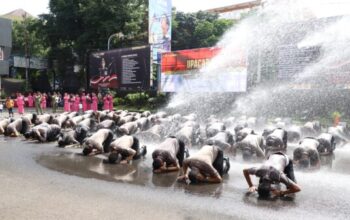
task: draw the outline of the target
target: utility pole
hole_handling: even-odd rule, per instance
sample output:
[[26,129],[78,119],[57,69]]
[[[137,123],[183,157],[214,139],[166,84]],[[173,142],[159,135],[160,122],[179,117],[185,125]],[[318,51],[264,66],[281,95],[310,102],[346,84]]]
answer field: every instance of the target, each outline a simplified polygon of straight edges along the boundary
[[124,34],[121,32],[117,32],[119,33],[115,33],[109,36],[111,37],[108,38],[107,49],[108,50],[110,50],[110,42],[113,37],[118,37],[118,39],[124,38]]

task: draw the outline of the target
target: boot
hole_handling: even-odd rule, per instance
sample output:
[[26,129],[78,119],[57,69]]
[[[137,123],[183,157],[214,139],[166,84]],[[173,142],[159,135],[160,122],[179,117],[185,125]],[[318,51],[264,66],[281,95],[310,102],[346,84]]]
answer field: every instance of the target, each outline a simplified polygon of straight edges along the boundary
[[224,157],[223,162],[224,162],[223,167],[223,173],[226,174],[227,174],[230,169],[230,162],[228,157]]

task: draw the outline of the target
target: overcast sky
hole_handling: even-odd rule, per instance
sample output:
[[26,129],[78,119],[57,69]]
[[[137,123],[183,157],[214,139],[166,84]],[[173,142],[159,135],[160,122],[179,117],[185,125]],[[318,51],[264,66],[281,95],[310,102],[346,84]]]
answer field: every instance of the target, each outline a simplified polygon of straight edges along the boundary
[[[37,16],[36,15],[48,12],[48,4],[49,0],[0,0],[4,4],[1,4],[0,10],[0,14],[4,14],[20,8],[21,8],[33,15]],[[181,11],[190,12],[218,7],[230,5],[236,3],[244,2],[248,0],[173,0],[173,6],[177,8],[177,9]]]
[[[331,16],[350,13],[350,0],[298,0],[300,5],[306,5],[310,4],[316,12],[312,12],[319,17],[327,16]],[[21,8],[33,15],[36,16],[39,14],[46,13],[48,12],[48,4],[49,0],[0,0],[2,3],[0,7],[0,15],[4,14],[17,9]],[[191,12],[230,5],[237,3],[246,2],[251,0],[173,0],[173,6],[177,8],[177,10],[187,12]]]

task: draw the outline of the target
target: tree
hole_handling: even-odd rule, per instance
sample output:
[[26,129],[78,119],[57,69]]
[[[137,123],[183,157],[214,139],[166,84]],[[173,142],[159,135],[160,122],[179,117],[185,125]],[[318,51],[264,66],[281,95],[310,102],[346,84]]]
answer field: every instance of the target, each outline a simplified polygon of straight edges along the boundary
[[[113,39],[112,46],[117,47],[124,46],[122,47],[132,46],[133,42],[137,41],[147,45],[147,0],[56,0],[51,0],[49,4],[50,14],[45,14],[40,16],[42,36],[45,36],[45,42],[50,49],[49,58],[51,64],[55,61],[58,65],[57,74],[63,79],[73,71],[72,66],[76,65],[80,67],[81,76],[85,76],[86,69],[88,62],[88,56],[91,52],[101,50],[107,49],[107,39],[112,34],[120,32],[129,37],[122,39]],[[71,68],[61,68],[68,65]]]
[[208,47],[214,46],[218,42],[221,37],[229,28],[233,26],[235,22],[232,20],[220,19],[217,14],[209,13],[201,11],[195,13],[191,13],[177,12],[175,9],[174,11],[172,30],[173,37],[172,38],[172,49],[175,50],[189,49],[193,48]]

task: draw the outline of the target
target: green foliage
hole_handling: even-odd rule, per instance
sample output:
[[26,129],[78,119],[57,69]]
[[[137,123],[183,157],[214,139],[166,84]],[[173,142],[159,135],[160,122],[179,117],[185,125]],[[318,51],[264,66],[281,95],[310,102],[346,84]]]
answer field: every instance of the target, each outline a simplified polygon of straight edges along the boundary
[[124,99],[119,97],[113,99],[114,106],[123,105],[127,104],[126,103]]
[[196,13],[188,13],[178,12],[174,11],[172,29],[173,29],[172,46],[173,50],[178,50],[214,46],[219,41],[222,36],[228,29],[234,25],[234,21],[225,19],[219,19],[218,15],[216,14],[200,11]]
[[26,55],[26,51],[28,56],[44,57],[48,54],[48,49],[43,42],[42,35],[38,29],[40,21],[38,19],[30,18],[25,18],[22,20],[13,21],[12,35],[13,37],[13,45],[12,50],[13,54],[24,56]]
[[[147,18],[147,14],[148,0],[76,0],[72,1],[62,0],[50,0],[49,5],[50,13],[41,15],[36,25],[38,32],[43,37],[42,44],[49,49],[48,55],[49,60],[58,78],[61,79],[63,85],[67,74],[71,74],[72,70],[71,66],[77,65],[81,66],[83,71],[79,73],[79,76],[84,76],[88,62],[88,57],[91,52],[107,49],[107,40],[110,35],[121,32],[127,37],[123,39],[112,38],[111,48],[133,46],[133,41],[142,42],[138,44],[147,44]],[[83,78],[80,84],[85,85]]]
[[132,93],[128,94],[125,98],[127,102],[127,104],[133,105],[135,106],[139,105],[139,106],[147,104],[147,103],[149,96],[148,94],[144,93]]

